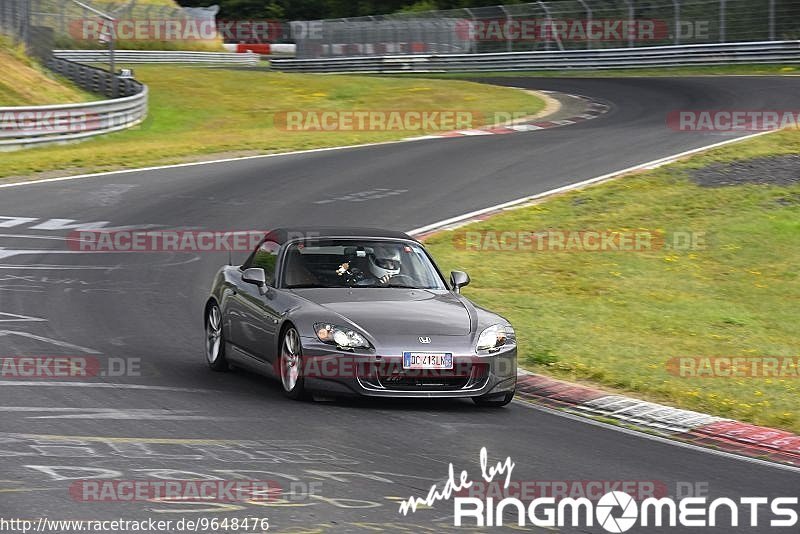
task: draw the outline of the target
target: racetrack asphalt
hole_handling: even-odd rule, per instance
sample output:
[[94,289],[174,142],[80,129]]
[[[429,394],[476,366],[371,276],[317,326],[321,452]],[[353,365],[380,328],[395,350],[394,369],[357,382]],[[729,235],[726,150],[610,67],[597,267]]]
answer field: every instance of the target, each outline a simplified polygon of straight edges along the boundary
[[[0,336],[3,356],[62,355],[141,360],[140,376],[105,377],[69,385],[51,381],[3,380],[0,394],[0,518],[99,519],[103,518],[268,517],[274,533],[313,527],[323,532],[441,532],[452,528],[452,504],[445,501],[406,517],[398,513],[399,498],[425,495],[430,485],[447,477],[448,462],[479,478],[478,451],[485,446],[492,461],[512,457],[515,480],[560,481],[654,481],[674,495],[679,484],[707,485],[710,497],[798,497],[800,472],[678,446],[576,420],[517,403],[501,410],[478,409],[469,401],[360,401],[302,404],[283,398],[278,383],[243,371],[221,374],[210,372],[203,361],[202,309],[213,273],[228,259],[222,253],[87,254],[67,252],[68,225],[107,221],[109,225],[171,229],[242,230],[301,224],[377,226],[405,230],[723,140],[739,134],[675,132],[666,127],[667,112],[685,109],[798,109],[800,79],[771,77],[697,78],[554,79],[502,78],[482,82],[584,95],[609,103],[612,111],[594,120],[555,129],[518,134],[414,142],[104,176],[0,189],[0,254]],[[296,501],[205,505],[168,503],[78,502],[68,491],[74,480],[102,475],[115,479],[188,478],[187,472],[225,479],[275,480],[298,491],[312,483],[313,495]],[[763,527],[718,527],[717,532],[767,532]],[[605,532],[598,525],[560,532]],[[533,292],[536,274],[529,273]]]

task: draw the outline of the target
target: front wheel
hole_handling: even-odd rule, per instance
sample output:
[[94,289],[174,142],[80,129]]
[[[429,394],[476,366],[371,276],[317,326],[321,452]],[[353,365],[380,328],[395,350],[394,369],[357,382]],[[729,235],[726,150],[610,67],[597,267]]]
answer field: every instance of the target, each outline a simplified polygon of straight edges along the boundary
[[299,335],[297,331],[294,327],[289,327],[284,334],[281,346],[279,358],[279,371],[282,385],[286,396],[295,400],[300,400],[307,397],[304,385],[303,368],[302,348]]
[[473,400],[476,405],[483,407],[503,407],[509,404],[514,399],[515,392],[511,391],[503,395],[497,395],[486,397],[487,396],[479,397],[474,397]]
[[210,368],[216,371],[226,371],[228,368],[228,363],[225,354],[225,343],[222,326],[222,315],[219,306],[214,302],[208,309],[205,322],[206,340],[206,359]]

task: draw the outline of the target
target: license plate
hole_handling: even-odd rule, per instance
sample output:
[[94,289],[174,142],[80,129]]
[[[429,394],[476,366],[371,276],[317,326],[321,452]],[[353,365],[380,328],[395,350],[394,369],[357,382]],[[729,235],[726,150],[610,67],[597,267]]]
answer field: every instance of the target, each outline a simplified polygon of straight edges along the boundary
[[407,352],[403,352],[403,369],[453,369],[453,357],[452,353]]

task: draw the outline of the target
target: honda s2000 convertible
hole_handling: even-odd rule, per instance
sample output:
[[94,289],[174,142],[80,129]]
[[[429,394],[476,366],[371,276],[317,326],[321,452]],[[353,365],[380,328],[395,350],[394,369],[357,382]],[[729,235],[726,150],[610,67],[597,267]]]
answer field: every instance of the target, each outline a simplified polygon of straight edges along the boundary
[[269,232],[241,266],[224,266],[217,274],[205,307],[206,359],[211,368],[222,372],[231,365],[250,368],[277,377],[288,398],[299,399],[312,396],[330,398],[355,395],[381,397],[469,397],[482,406],[503,406],[512,401],[516,385],[517,351],[515,332],[507,320],[472,303],[459,292],[470,280],[466,272],[454,271],[447,282],[421,243],[401,232],[366,229],[338,228],[285,228]]

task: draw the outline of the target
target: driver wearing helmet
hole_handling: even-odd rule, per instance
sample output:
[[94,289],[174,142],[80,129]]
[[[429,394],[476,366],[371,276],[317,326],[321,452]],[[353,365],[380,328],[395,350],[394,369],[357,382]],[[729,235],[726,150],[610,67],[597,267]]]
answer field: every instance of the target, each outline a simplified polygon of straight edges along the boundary
[[401,266],[401,256],[400,252],[396,247],[386,246],[376,246],[371,254],[367,257],[369,271],[380,284],[388,284],[391,278],[399,274]]

